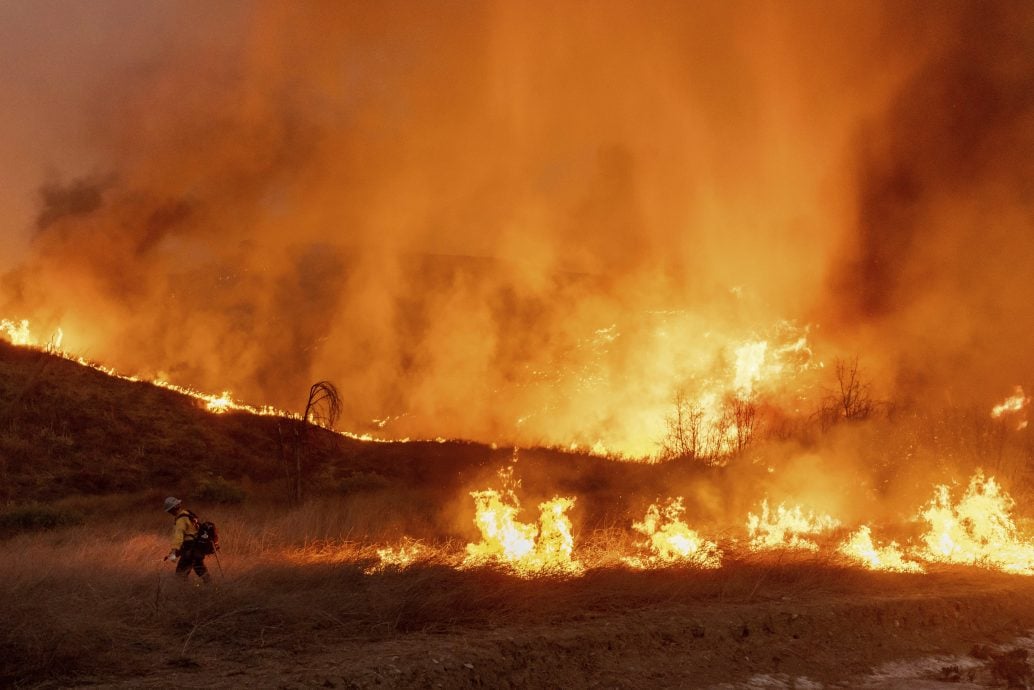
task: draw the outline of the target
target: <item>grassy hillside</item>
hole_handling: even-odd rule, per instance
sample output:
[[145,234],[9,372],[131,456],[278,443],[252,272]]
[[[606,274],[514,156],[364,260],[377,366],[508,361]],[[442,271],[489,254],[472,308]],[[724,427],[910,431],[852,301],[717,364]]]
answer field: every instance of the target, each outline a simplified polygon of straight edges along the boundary
[[[134,494],[149,502],[172,493],[202,503],[238,502],[242,499],[288,501],[284,459],[290,460],[290,439],[301,423],[292,420],[241,413],[213,414],[194,398],[146,383],[119,379],[60,357],[0,342],[0,501],[7,506],[118,494]],[[434,521],[458,502],[468,505],[467,491],[499,483],[495,473],[511,461],[512,449],[465,442],[374,443],[360,441],[309,426],[303,455],[305,488],[307,496],[355,496],[405,488],[413,499],[400,508]],[[594,497],[578,507],[595,524],[664,493],[664,487],[706,473],[714,479],[722,472],[690,464],[640,465],[539,448],[521,451],[519,472],[530,502],[559,493]]]
[[[284,451],[281,438],[291,439],[298,421],[241,413],[211,414],[194,398],[144,382],[125,381],[53,355],[0,343],[0,499],[7,503],[57,499],[70,495],[94,495],[155,489],[164,492],[197,493],[220,477],[227,482],[266,484],[284,479]],[[315,490],[331,489],[378,482],[377,475],[387,481],[420,479],[418,467],[433,466],[451,475],[485,463],[491,453],[489,448],[468,444],[368,444],[310,426],[304,453],[308,484]]]

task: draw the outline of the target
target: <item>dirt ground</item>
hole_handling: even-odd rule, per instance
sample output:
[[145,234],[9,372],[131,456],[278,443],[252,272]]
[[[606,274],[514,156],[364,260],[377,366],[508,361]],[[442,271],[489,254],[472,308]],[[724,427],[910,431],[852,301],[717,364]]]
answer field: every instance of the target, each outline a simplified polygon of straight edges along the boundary
[[166,649],[139,656],[125,677],[80,677],[75,685],[107,687],[325,687],[330,688],[407,687],[593,687],[616,688],[694,687],[1008,687],[1025,687],[1030,678],[1025,652],[1015,640],[1034,627],[1034,582],[1026,578],[1010,577],[970,570],[908,578],[873,578],[863,590],[856,582],[803,592],[798,583],[760,582],[753,593],[705,597],[693,602],[675,596],[671,602],[626,608],[617,600],[563,620],[456,626],[437,632],[400,633],[385,639],[338,640],[297,650],[209,641],[182,654]]

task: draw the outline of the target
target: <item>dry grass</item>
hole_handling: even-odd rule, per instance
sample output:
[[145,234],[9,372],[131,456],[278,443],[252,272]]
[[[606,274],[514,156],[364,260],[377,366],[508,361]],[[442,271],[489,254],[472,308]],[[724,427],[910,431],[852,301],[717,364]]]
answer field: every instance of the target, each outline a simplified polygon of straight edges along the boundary
[[375,570],[377,546],[393,542],[390,530],[376,535],[358,528],[374,519],[362,507],[313,503],[283,514],[246,505],[217,515],[225,546],[218,559],[208,559],[216,581],[212,587],[184,586],[159,559],[167,550],[165,517],[156,511],[121,514],[116,527],[97,518],[83,526],[18,536],[3,544],[14,557],[0,561],[0,609],[5,612],[5,625],[0,634],[0,685],[22,685],[131,675],[169,664],[187,664],[211,646],[248,650],[274,648],[292,652],[311,651],[314,647],[429,632],[582,620],[612,612],[702,602],[750,603],[781,597],[842,593],[912,582],[907,576],[879,575],[848,569],[815,555],[729,559],[719,572],[676,567],[639,573],[620,566],[618,556],[634,548],[634,537],[617,527],[580,534],[583,545],[575,555],[591,568],[581,577],[548,576],[529,580],[490,568],[456,570],[463,542],[424,542],[426,556],[409,568]]

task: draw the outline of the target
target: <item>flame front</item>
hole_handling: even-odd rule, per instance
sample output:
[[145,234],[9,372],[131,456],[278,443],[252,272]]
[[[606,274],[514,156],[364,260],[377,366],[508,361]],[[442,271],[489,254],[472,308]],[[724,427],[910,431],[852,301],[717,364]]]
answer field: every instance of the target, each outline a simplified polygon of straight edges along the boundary
[[985,480],[982,472],[977,472],[971,479],[966,491],[957,504],[952,503],[948,486],[938,485],[933,498],[919,516],[929,524],[929,529],[923,536],[920,554],[924,559],[934,562],[984,566],[1009,572],[1029,575],[1034,574],[1034,543],[1020,537],[1011,515],[1015,502],[999,485],[992,476]]
[[582,571],[582,565],[573,559],[574,540],[571,531],[571,522],[565,513],[574,506],[574,498],[556,497],[539,505],[540,516],[538,525],[521,523],[517,518],[520,507],[515,495],[508,491],[504,495],[495,490],[471,491],[476,507],[475,523],[483,537],[480,543],[467,545],[464,566],[470,566],[494,563],[504,565],[523,576],[546,572],[554,572],[574,574]]
[[[41,350],[100,372],[117,379],[136,382],[146,380],[153,385],[189,397],[201,404],[206,411],[216,414],[231,412],[243,412],[263,416],[275,416],[299,420],[301,415],[283,410],[270,405],[254,406],[235,399],[230,391],[226,390],[219,394],[204,393],[193,388],[172,383],[160,376],[148,379],[142,379],[135,375],[125,375],[110,367],[94,362],[63,349],[64,331],[60,328],[56,329],[47,343],[41,345],[39,340],[32,333],[29,320],[14,321],[3,318],[0,322],[0,335],[16,346]],[[379,443],[407,443],[409,438],[386,439],[375,437],[368,433],[360,434],[347,431],[335,431],[335,433],[358,440]]]
[[[674,391],[686,407],[685,447],[673,449],[719,465],[729,456],[750,442],[759,399],[784,398],[792,381],[813,368],[812,354],[807,341],[807,330],[782,321],[767,339],[738,339],[727,333],[714,336],[691,348],[670,353],[672,338],[687,342],[696,322],[682,313],[652,314],[657,323],[628,335],[644,336],[648,357],[663,359],[649,377],[665,383],[651,384],[643,408],[617,420],[608,438],[585,438],[579,430],[575,440],[565,439],[564,444],[573,450],[586,449],[597,455],[647,461],[672,454],[665,448],[657,455],[658,442],[664,438]],[[235,399],[229,389],[215,395],[172,382],[161,376],[126,375],[109,366],[93,362],[62,348],[64,333],[59,327],[45,345],[33,334],[30,321],[4,319],[0,321],[0,336],[20,346],[42,349],[114,377],[133,381],[146,380],[157,386],[192,397],[210,413],[240,412],[297,418],[295,414],[270,406],[253,406]],[[589,398],[605,394],[612,382],[604,370],[605,355],[613,342],[622,336],[615,326],[599,330],[581,346],[588,352],[582,353],[593,366],[576,372],[580,392]],[[555,383],[569,374],[562,366],[553,372],[535,370],[534,377]],[[371,420],[376,427],[384,430],[407,415],[395,415]],[[516,428],[522,429],[525,421],[534,418],[542,422],[546,409],[520,416]],[[361,440],[386,441],[384,437],[343,432],[347,436]],[[409,441],[409,437],[395,437],[389,441]]]
[[232,408],[233,404],[233,400],[230,391],[225,391],[219,396],[213,396],[208,401],[206,406],[209,411],[216,413],[223,413]]
[[31,333],[28,320],[23,320],[16,322],[2,318],[0,321],[0,331],[12,344],[20,346],[34,346],[37,344]]
[[633,522],[633,529],[647,537],[644,547],[650,551],[650,555],[627,557],[622,560],[632,567],[642,569],[680,563],[695,565],[702,568],[720,568],[722,553],[714,542],[704,540],[682,520],[685,511],[682,496],[674,499],[669,499],[666,506],[662,507],[656,504],[650,506],[642,522]]
[[806,514],[799,505],[788,509],[781,503],[774,511],[770,511],[767,499],[762,500],[760,516],[749,512],[747,525],[749,539],[749,548],[754,551],[777,549],[818,551],[819,546],[813,541],[803,535],[815,535],[836,528],[840,522],[828,515],[816,515],[810,511]]
[[0,319],[0,335],[4,336],[11,344],[23,347],[42,348],[49,352],[59,352],[64,335],[62,328],[56,329],[47,343],[41,345],[38,339],[32,333],[29,320],[25,319],[18,321],[6,319]]
[[[1034,575],[1034,542],[1020,535],[1011,514],[1015,503],[993,478],[976,473],[958,503],[954,503],[947,485],[936,485],[933,498],[918,515],[928,526],[919,543],[875,545],[869,525],[860,526],[836,551],[864,567],[877,570],[920,573],[925,569],[917,562],[971,565],[1017,574]],[[476,509],[475,523],[483,539],[466,546],[462,567],[488,563],[503,564],[522,577],[551,573],[580,574],[585,566],[574,557],[575,546],[569,514],[576,498],[557,496],[540,504],[539,522],[528,524],[518,521],[520,506],[512,487],[517,486],[511,468],[501,473],[507,490],[472,491]],[[641,569],[684,563],[703,568],[721,568],[723,553],[714,542],[704,539],[685,523],[682,497],[649,507],[642,521],[633,524],[631,529],[647,538],[639,545],[646,553],[618,556],[625,564]],[[773,511],[765,498],[758,515],[750,512],[746,523],[749,551],[775,549],[816,551],[820,548],[814,536],[838,527],[837,519],[781,504]],[[765,341],[745,342],[735,349],[735,374],[716,390],[732,390],[739,400],[751,400],[761,387],[769,387],[785,369],[799,371],[808,367],[811,356],[803,336],[789,345],[772,347]],[[64,334],[59,328],[43,346],[33,334],[29,320],[0,320],[0,335],[15,345],[43,350],[119,379],[139,382],[136,376],[128,376],[60,349]],[[229,390],[217,395],[201,393],[158,378],[150,383],[196,399],[209,412],[239,411],[262,415],[298,416],[269,407],[256,408],[234,400]],[[418,543],[376,549],[381,568],[408,567],[425,554]],[[1031,400],[1019,386],[1013,395],[992,409],[992,418],[1023,414]],[[703,416],[720,415],[718,393],[709,393],[699,400]],[[305,553],[307,560],[343,559],[337,549],[323,554]],[[338,432],[351,437],[376,442],[383,439]],[[734,425],[722,442],[732,440],[737,430]]]
[[838,551],[853,561],[862,565],[869,569],[897,572],[921,573],[925,571],[920,564],[906,560],[898,544],[893,541],[882,547],[875,546],[872,539],[871,530],[868,525],[864,525],[855,532],[839,547]]

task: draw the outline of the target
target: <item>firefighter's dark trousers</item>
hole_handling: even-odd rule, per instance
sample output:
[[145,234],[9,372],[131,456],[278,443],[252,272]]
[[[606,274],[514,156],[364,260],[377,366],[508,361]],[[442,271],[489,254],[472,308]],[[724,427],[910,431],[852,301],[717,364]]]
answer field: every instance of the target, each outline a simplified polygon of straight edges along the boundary
[[210,581],[210,576],[207,568],[204,562],[205,554],[200,552],[196,547],[194,543],[190,541],[185,541],[180,549],[179,557],[176,568],[176,574],[186,580],[192,570],[206,583]]

